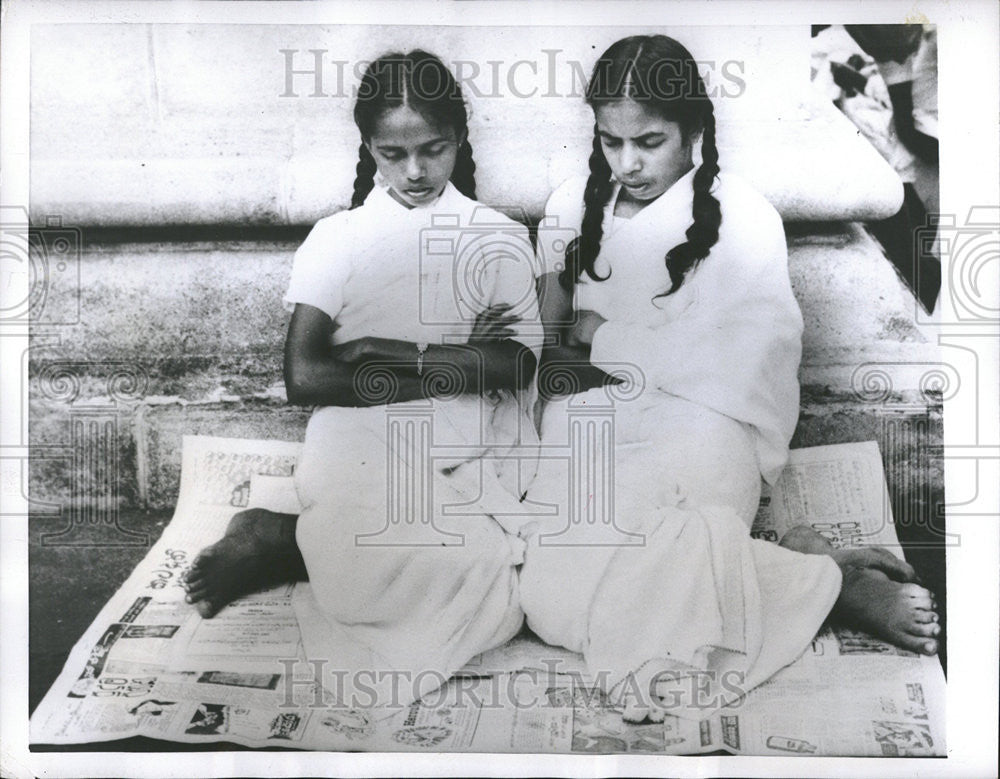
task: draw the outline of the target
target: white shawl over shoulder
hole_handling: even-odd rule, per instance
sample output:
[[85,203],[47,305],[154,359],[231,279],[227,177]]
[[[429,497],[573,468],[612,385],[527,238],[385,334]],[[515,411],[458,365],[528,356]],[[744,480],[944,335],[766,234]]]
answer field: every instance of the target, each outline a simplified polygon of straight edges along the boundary
[[[718,240],[708,256],[690,272],[680,290],[668,297],[655,297],[671,287],[664,261],[666,252],[683,241],[692,222],[693,170],[630,220],[612,217],[615,192],[605,213],[605,231],[596,268],[607,280],[596,283],[585,276],[576,289],[575,309],[592,309],[609,320],[596,331],[590,356],[594,365],[632,363],[645,375],[646,388],[686,398],[754,427],[760,471],[767,481],[774,482],[787,460],[788,446],[798,418],[799,400],[798,369],[801,356],[802,317],[789,282],[785,236],[779,215],[766,200],[738,177],[721,174],[712,192],[721,203],[722,221]],[[554,191],[546,208],[546,225],[579,229],[582,220],[584,179],[573,179]],[[547,245],[545,229],[539,233],[541,259],[547,263],[564,258]],[[542,272],[556,269],[550,264]]]

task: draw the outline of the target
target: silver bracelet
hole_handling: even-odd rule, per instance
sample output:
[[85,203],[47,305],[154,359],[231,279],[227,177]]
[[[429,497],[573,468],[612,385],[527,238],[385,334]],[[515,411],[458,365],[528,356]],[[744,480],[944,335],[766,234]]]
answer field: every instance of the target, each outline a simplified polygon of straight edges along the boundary
[[416,370],[418,376],[422,376],[423,370],[424,355],[428,347],[428,343],[417,343],[416,345],[418,354],[417,355]]

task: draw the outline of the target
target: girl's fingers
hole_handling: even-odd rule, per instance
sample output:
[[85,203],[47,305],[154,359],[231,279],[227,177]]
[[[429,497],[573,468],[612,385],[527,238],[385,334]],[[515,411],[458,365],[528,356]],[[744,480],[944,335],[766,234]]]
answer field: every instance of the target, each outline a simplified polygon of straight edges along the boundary
[[474,334],[470,338],[470,343],[485,342],[491,342],[501,340],[515,336],[517,332],[511,328],[505,327],[500,328],[492,328]]
[[513,307],[510,305],[504,304],[489,308],[480,314],[479,317],[484,318],[496,318],[504,315]]
[[473,330],[473,336],[488,334],[507,329],[512,325],[516,324],[521,320],[518,318],[512,318],[481,323],[475,326]]
[[511,337],[516,333],[512,330],[508,329],[502,329],[483,334],[477,337],[477,340],[481,342],[489,342],[501,340]]
[[494,315],[486,316],[481,317],[478,321],[488,323],[504,322],[515,323],[521,320],[521,317],[511,314],[498,313]]

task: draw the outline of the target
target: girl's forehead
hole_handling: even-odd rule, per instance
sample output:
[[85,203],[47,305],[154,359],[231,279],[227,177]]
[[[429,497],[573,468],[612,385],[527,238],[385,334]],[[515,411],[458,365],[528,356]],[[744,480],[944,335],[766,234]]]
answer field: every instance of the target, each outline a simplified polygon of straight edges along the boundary
[[430,122],[418,112],[406,105],[402,105],[388,110],[381,115],[375,125],[372,140],[384,144],[404,146],[409,145],[419,145],[440,138],[454,139],[455,134],[452,128]]
[[598,106],[594,111],[598,127],[602,131],[618,137],[631,138],[653,133],[668,133],[677,128],[677,123],[668,120],[642,103],[629,99],[623,99]]

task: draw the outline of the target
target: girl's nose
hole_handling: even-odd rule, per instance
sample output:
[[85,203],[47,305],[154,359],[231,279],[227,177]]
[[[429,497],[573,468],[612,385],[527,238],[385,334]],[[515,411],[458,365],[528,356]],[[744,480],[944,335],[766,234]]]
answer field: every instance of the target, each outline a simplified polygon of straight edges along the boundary
[[418,156],[414,155],[407,158],[407,162],[406,173],[408,177],[413,180],[418,180],[424,176],[424,165]]
[[624,172],[629,173],[634,172],[640,168],[640,159],[636,149],[629,144],[625,144],[622,149],[621,156],[621,164]]

